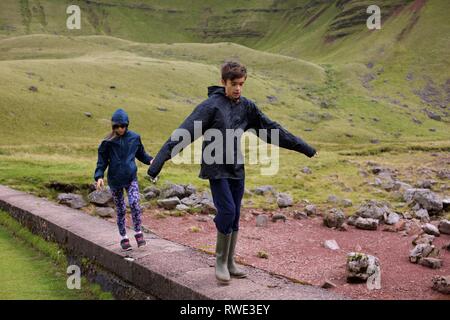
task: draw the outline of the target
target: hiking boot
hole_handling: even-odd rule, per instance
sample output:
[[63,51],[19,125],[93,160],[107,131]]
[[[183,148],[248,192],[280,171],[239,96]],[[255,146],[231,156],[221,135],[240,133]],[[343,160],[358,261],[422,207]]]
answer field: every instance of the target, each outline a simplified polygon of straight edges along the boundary
[[145,241],[143,233],[137,233],[139,234],[135,234],[135,238],[138,246],[139,247],[146,245],[146,241]]
[[132,250],[132,248],[130,244],[130,242],[128,238],[124,238],[126,239],[122,239],[120,243],[121,247],[124,251],[128,251]]

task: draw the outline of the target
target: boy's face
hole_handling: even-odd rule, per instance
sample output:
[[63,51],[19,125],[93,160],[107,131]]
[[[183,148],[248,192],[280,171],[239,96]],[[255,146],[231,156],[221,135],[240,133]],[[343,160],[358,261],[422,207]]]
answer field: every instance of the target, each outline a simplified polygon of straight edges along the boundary
[[222,83],[225,88],[225,92],[227,96],[232,98],[236,100],[237,99],[239,99],[242,93],[242,89],[246,79],[245,77],[241,77],[243,78],[238,78],[233,80],[227,79],[225,82],[222,78]]

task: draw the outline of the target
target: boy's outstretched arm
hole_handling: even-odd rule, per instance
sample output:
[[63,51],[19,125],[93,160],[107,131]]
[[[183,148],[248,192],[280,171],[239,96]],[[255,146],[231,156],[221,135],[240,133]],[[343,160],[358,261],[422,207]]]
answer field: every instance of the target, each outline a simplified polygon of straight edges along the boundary
[[104,177],[104,173],[109,164],[109,158],[107,152],[106,146],[106,142],[102,141],[98,148],[98,159],[94,175],[94,180],[96,181],[99,179]]
[[[196,107],[193,111],[173,133],[169,139],[165,143],[153,160],[151,165],[148,170],[148,175],[154,179],[160,172],[165,162],[173,157],[180,152],[187,146],[200,137],[210,126],[210,121],[212,117],[211,113],[211,109],[207,104],[203,103]],[[199,133],[198,130],[194,130],[195,126],[200,125],[202,129]],[[177,146],[177,150],[173,150],[175,146]],[[182,136],[183,132],[186,136]]]
[[[268,143],[275,144],[283,148],[300,152],[311,158],[316,154],[316,150],[311,146],[299,137],[294,135],[285,129],[278,123],[274,121],[269,118],[252,102],[250,102],[249,126],[248,129],[255,129],[258,136],[259,137]],[[278,134],[279,141],[272,141],[271,129],[274,129],[278,130],[279,136]],[[260,134],[259,129],[266,129],[266,136]]]
[[150,165],[150,163],[153,158],[153,157],[148,154],[145,150],[144,145],[143,146],[140,136],[139,138],[139,145],[135,156],[138,160],[147,165]]

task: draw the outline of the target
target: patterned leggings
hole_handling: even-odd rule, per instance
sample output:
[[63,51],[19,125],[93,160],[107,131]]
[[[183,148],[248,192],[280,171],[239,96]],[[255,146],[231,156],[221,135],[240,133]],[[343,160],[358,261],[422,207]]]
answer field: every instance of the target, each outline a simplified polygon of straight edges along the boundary
[[[135,233],[141,231],[141,217],[140,196],[138,183],[136,178],[125,188],[128,196],[129,204],[131,211],[132,219]],[[124,199],[124,189],[118,189],[116,190],[112,190],[113,200],[115,204],[116,208],[117,216],[117,223],[121,237],[126,235],[126,221],[125,217],[126,213],[126,205]]]

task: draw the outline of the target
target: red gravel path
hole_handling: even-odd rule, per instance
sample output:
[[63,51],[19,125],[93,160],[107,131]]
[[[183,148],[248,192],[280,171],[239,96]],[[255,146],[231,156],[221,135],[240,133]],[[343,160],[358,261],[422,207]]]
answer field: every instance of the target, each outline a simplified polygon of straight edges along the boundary
[[[411,243],[413,237],[403,236],[399,233],[380,231],[365,231],[349,227],[348,231],[339,231],[330,229],[322,225],[321,216],[300,221],[289,217],[287,221],[270,222],[267,228],[256,227],[255,216],[247,209],[243,209],[240,226],[240,239],[237,250],[239,260],[247,264],[278,274],[305,281],[314,285],[320,285],[327,279],[336,284],[336,288],[328,289],[355,299],[439,299],[450,300],[450,296],[439,293],[431,289],[431,280],[434,275],[450,275],[450,252],[442,249],[443,268],[435,270],[408,262],[408,253],[413,247]],[[214,252],[216,230],[212,219],[207,216],[207,222],[197,221],[199,216],[190,215],[157,219],[154,214],[156,210],[147,210],[143,217],[144,225],[161,237],[190,246]],[[345,278],[345,270],[346,254],[351,251],[360,251],[377,256],[381,264],[381,290],[368,290],[365,284],[347,284]],[[337,251],[332,251],[323,247],[323,241],[335,238],[341,249]],[[439,248],[450,241],[450,235],[442,235],[435,239],[434,244]],[[262,259],[255,256],[261,249],[269,254],[269,259]],[[200,232],[193,232],[189,229],[194,225],[200,228]],[[283,211],[287,216],[289,211]]]

